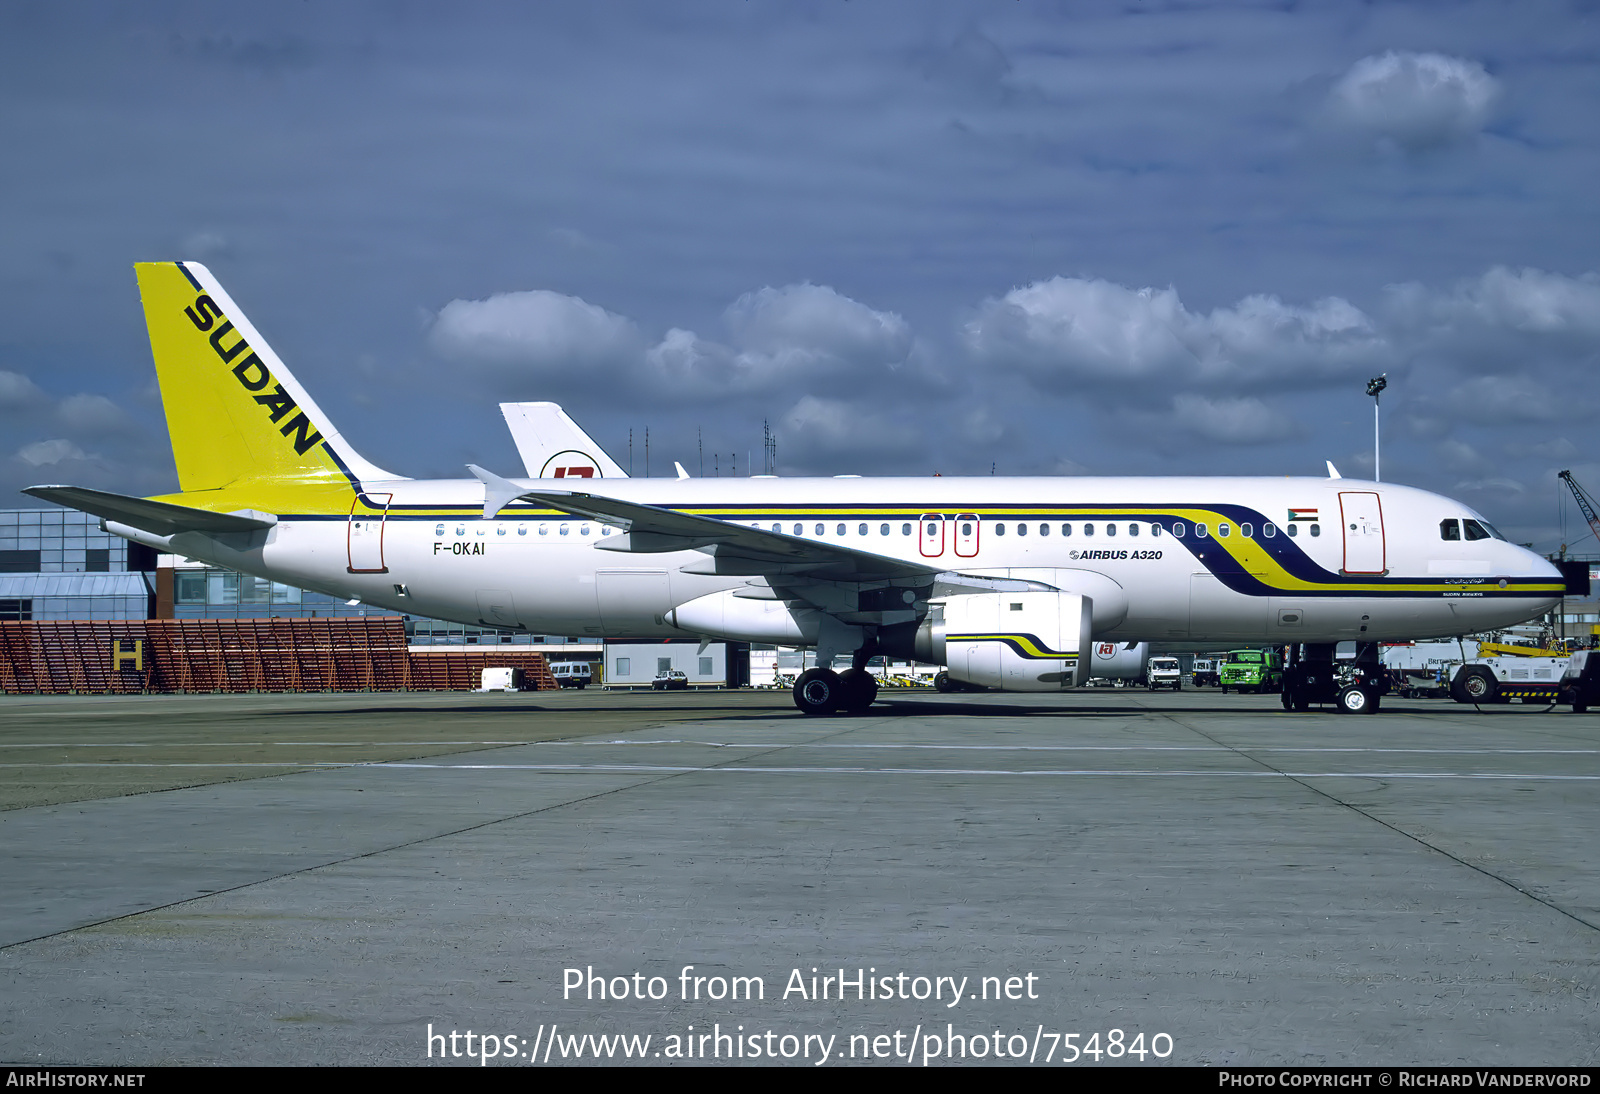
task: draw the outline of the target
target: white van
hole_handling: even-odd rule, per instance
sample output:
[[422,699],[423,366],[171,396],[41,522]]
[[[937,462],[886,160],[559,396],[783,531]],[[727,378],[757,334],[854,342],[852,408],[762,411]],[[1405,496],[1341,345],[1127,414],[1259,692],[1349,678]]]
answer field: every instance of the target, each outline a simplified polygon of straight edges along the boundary
[[551,665],[551,671],[559,686],[563,688],[573,687],[582,689],[592,682],[592,665],[588,662],[558,662]]
[[1174,657],[1151,657],[1147,664],[1147,685],[1149,690],[1169,687],[1175,690],[1182,690],[1182,674],[1178,659]]

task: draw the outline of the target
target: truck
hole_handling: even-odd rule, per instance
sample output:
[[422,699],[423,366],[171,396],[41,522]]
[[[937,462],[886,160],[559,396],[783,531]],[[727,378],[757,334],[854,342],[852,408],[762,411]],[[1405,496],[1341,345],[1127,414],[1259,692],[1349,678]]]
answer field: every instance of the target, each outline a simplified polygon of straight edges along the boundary
[[1231,687],[1243,693],[1275,692],[1281,689],[1283,676],[1281,656],[1276,649],[1241,649],[1229,651],[1226,660],[1220,668],[1220,687],[1225,694]]
[[1162,657],[1158,656],[1149,658],[1146,668],[1146,680],[1148,689],[1152,691],[1160,688],[1169,687],[1175,690],[1182,690],[1182,673],[1178,659],[1174,657]]
[[1474,705],[1507,702],[1514,698],[1526,702],[1556,703],[1571,658],[1510,656],[1477,658],[1467,661],[1457,669],[1451,682],[1451,695],[1457,702]]
[[1214,657],[1195,658],[1192,665],[1191,682],[1194,687],[1216,686],[1220,683],[1219,668],[1219,659]]

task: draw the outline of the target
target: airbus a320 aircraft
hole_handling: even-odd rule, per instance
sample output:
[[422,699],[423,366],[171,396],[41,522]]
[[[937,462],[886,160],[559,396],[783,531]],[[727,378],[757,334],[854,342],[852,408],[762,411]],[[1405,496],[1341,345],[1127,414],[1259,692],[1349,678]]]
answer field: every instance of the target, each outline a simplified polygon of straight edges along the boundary
[[[472,465],[472,480],[414,480],[383,471],[355,453],[204,266],[169,262],[136,267],[182,493],[144,499],[67,486],[30,487],[28,494],[101,516],[107,530],[137,542],[268,579],[425,617],[548,633],[622,637],[686,636],[816,647],[818,666],[796,680],[794,702],[808,715],[866,708],[877,692],[866,662],[878,653],[946,665],[953,680],[1009,691],[1057,691],[1086,683],[1092,641],[1287,643],[1297,655],[1282,700],[1291,711],[1330,697],[1334,643],[1358,642],[1357,665],[1375,666],[1378,641],[1463,634],[1517,623],[1552,608],[1564,591],[1561,573],[1544,559],[1505,541],[1481,515],[1445,497],[1391,484],[1315,478],[693,478],[628,479],[552,404],[508,404],[506,413],[532,478],[509,479]],[[1372,712],[1384,688],[1378,672],[1336,692],[1341,710]],[[835,674],[834,655],[853,654],[853,668]]]

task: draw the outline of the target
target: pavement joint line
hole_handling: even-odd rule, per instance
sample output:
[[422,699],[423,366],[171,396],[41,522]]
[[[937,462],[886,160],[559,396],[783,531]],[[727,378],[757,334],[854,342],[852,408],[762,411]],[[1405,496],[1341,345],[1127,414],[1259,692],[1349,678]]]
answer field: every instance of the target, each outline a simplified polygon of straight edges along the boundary
[[[43,940],[97,927],[151,913],[177,907],[279,880],[350,863],[442,839],[460,835],[578,804],[595,801],[622,792],[670,780],[688,772],[669,772],[652,779],[647,779],[510,815],[427,836],[297,869],[127,913],[9,943],[0,944],[0,952]],[[848,724],[829,736],[838,736],[859,728],[858,724]],[[348,764],[343,766],[383,766],[379,764]],[[727,763],[737,763],[742,757],[730,757]],[[162,790],[143,793],[161,793],[170,791]],[[771,750],[776,752],[786,745]]]
[[1101,769],[1087,768],[1051,769],[1019,769],[809,766],[775,767],[734,766],[747,757],[734,757],[722,764],[706,765],[508,763],[502,764],[442,764],[413,761],[349,761],[170,763],[111,763],[77,762],[21,764],[0,764],[0,769],[96,769],[283,768],[296,770],[378,768],[395,770],[526,771],[557,773],[658,773],[871,774],[1006,776],[1061,776],[1244,778],[1336,779],[1340,778],[1531,781],[1600,781],[1600,774],[1539,774],[1511,772],[1288,771],[1271,768],[1260,771]]
[[[991,745],[903,743],[739,742],[681,739],[591,741],[567,738],[554,740],[415,741],[342,742],[132,742],[98,743],[84,742],[0,743],[0,748],[74,748],[83,749],[219,747],[230,748],[263,747],[471,747],[475,749],[534,746],[587,747],[623,747],[680,745],[745,749],[798,748],[880,750],[1031,752],[1233,752],[1226,746],[1107,745]],[[1432,755],[1600,756],[1600,749],[1485,749],[1268,746],[1252,750],[1265,753]]]
[[1600,932],[1600,926],[1549,899],[1528,890],[1507,878],[1454,853],[1377,816],[1353,803],[1345,801],[1305,781],[1304,777],[1279,771],[1266,761],[1243,750],[1228,745],[1195,726],[1190,725],[1177,716],[1166,712],[1159,712],[1168,720],[1212,742],[1235,752],[1242,758],[1283,775],[1302,786],[1313,794],[1344,809],[1351,811],[1417,844],[1502,885],[1593,931]]

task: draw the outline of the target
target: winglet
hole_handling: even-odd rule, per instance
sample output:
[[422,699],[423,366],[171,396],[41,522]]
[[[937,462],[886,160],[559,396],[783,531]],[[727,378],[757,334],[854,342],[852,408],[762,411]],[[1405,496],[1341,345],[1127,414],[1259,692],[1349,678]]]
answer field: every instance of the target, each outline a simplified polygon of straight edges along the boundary
[[527,492],[524,488],[485,469],[473,464],[467,464],[468,469],[484,484],[485,496],[482,517],[486,520],[492,519],[514,501]]
[[679,480],[687,479],[691,477],[689,473],[684,468],[680,462],[674,460],[674,466]]
[[1331,460],[1326,461],[1328,471],[1328,477],[1331,479],[1340,479],[1342,477],[1334,465]]

